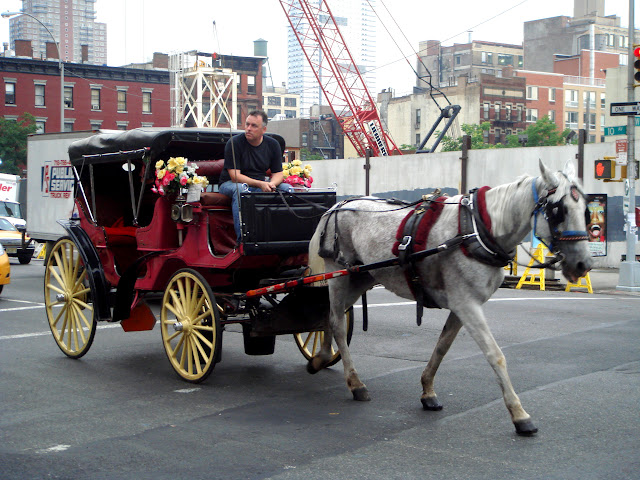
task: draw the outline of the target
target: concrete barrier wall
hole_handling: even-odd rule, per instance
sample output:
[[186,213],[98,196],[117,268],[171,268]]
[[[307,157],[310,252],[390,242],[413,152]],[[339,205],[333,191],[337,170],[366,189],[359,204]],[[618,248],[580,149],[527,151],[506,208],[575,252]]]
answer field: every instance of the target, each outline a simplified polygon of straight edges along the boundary
[[[461,174],[460,151],[387,157],[370,158],[369,194],[387,198],[393,197],[405,200],[415,200],[421,195],[440,188],[449,195],[460,194]],[[573,161],[577,173],[577,145],[555,147],[535,147],[470,151],[467,172],[467,187],[472,188],[487,185],[492,187],[513,181],[522,174],[539,175],[539,158],[552,170],[561,170],[567,161]],[[594,162],[606,156],[615,156],[615,143],[602,143],[585,145],[583,186],[586,193],[608,194],[607,225],[607,256],[594,258],[596,267],[618,267],[622,254],[626,254],[623,211],[624,182],[605,182],[594,179]],[[324,187],[336,184],[339,199],[366,193],[366,181],[365,158],[353,159],[339,159],[307,162],[313,166],[314,187]],[[640,182],[636,182],[636,194],[640,189]],[[640,206],[640,197],[636,196],[636,206]]]

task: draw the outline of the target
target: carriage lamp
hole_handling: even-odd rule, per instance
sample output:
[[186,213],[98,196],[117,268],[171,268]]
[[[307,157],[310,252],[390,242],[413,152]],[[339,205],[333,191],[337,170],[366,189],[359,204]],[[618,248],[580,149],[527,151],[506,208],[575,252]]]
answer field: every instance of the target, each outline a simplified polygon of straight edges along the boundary
[[193,221],[194,218],[193,213],[193,205],[180,202],[181,203],[175,203],[171,206],[170,215],[172,220],[176,222],[181,221],[185,223],[189,223]]

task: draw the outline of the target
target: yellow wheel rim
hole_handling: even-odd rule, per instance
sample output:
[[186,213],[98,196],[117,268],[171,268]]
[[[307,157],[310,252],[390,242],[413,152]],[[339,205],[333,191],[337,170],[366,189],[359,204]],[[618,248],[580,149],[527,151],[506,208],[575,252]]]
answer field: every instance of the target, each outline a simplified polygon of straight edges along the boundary
[[44,287],[45,305],[48,320],[54,339],[62,351],[69,357],[78,358],[86,353],[90,347],[94,337],[96,328],[92,299],[92,294],[83,260],[74,242],[66,238],[60,240],[53,248],[46,267]]
[[185,380],[196,383],[203,381],[211,372],[215,364],[215,359],[219,344],[219,325],[218,308],[208,285],[199,273],[189,270],[183,270],[174,275],[167,286],[163,298],[161,312],[161,331],[165,350],[173,368]]
[[[315,331],[311,332],[307,332],[294,334],[294,338],[299,349],[305,358],[309,360],[320,351],[325,335],[324,331]],[[328,365],[329,366],[333,365],[341,359],[340,353],[334,340],[332,341],[331,352],[332,357]],[[347,324],[348,339],[350,340],[353,327],[353,311],[351,307],[345,313]]]

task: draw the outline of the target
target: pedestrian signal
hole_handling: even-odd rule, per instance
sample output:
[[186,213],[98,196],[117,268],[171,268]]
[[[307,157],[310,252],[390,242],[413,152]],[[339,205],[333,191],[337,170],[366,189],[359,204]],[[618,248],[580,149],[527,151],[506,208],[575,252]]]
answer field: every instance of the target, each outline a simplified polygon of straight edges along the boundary
[[615,161],[606,159],[604,160],[595,160],[595,179],[610,179],[614,178],[615,174]]

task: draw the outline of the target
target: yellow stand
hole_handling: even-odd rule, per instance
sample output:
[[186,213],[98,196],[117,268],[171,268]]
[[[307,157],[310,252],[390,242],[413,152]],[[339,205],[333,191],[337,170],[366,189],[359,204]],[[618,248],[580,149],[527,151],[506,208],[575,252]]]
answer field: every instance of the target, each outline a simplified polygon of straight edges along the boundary
[[593,291],[589,273],[579,279],[577,283],[568,282],[565,289],[565,293],[571,291],[571,288],[587,288],[588,293],[593,294]]
[[[536,248],[528,265],[515,288],[520,289],[524,285],[537,285],[543,292],[545,289],[545,269],[531,266],[535,264],[543,263],[545,258],[545,250],[549,251],[541,242]],[[538,273],[531,272],[532,269],[538,270]]]

